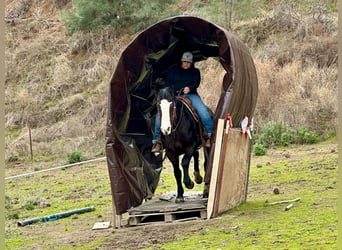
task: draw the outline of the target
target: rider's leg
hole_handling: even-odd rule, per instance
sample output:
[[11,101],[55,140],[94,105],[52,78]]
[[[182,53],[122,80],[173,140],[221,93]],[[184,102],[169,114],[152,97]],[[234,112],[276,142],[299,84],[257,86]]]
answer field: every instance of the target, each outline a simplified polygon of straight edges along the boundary
[[213,125],[213,121],[208,109],[204,104],[201,99],[199,95],[195,94],[189,94],[184,96],[188,97],[191,100],[192,104],[192,105],[197,112],[201,120],[209,138],[206,138],[206,146],[210,146],[210,137],[212,133]]
[[160,120],[158,112],[155,118],[155,124],[154,133],[152,141],[153,144],[151,152],[153,153],[156,152],[160,152],[162,149],[162,144],[160,138]]

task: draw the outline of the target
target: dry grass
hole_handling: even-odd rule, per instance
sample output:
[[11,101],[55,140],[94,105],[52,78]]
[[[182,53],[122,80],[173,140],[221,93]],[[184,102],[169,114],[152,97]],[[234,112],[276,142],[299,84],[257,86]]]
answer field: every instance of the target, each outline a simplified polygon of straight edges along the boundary
[[[32,131],[34,156],[39,159],[50,157],[57,159],[75,150],[80,150],[91,158],[103,150],[108,84],[121,52],[132,41],[132,36],[128,35],[117,37],[115,31],[110,26],[97,33],[77,33],[67,37],[58,9],[69,1],[21,1],[6,0],[6,59],[7,65],[5,94],[6,158],[17,156],[26,159],[29,155],[28,126]],[[335,14],[330,14],[320,7],[315,9],[305,15],[297,10],[286,5],[278,5],[270,13],[262,13],[257,19],[242,25],[234,31],[251,49],[256,66],[259,82],[259,93],[257,107],[255,113],[255,124],[258,128],[270,120],[284,122],[293,127],[304,127],[318,131],[322,135],[336,132],[337,125],[337,18]],[[218,62],[210,58],[197,64],[202,73],[202,83],[199,91],[204,101],[214,111],[219,97],[217,92],[211,91],[221,85],[224,71]],[[193,1],[186,0],[177,4],[186,11],[193,5]]]
[[256,62],[259,79],[259,93],[255,117],[257,127],[271,120],[281,122],[285,122],[292,127],[297,128],[303,127],[316,131],[321,134],[336,132],[337,126],[337,108],[338,104],[337,93],[337,68],[326,68],[319,70],[314,66],[309,67],[304,70],[301,66],[301,63],[297,61],[291,63],[281,68],[271,61],[264,63],[257,61]]
[[196,66],[200,69],[202,77],[200,87],[198,91],[204,102],[213,112],[217,105],[220,95],[220,91],[221,91],[220,87],[222,84],[223,77],[225,73],[224,69],[222,67],[218,61],[211,58],[206,59],[208,60],[197,63]]
[[127,43],[127,36],[117,40],[114,29],[107,28],[96,34],[75,34],[69,37],[65,33],[57,7],[66,3],[65,1],[46,1],[42,3],[38,1],[6,1],[7,30],[6,37],[6,57],[7,61],[6,84],[6,159],[14,156],[24,159],[30,158],[28,128],[31,128],[33,144],[33,153],[36,160],[65,158],[67,154],[76,150],[81,150],[88,158],[100,153],[104,143],[104,130],[105,124],[107,86],[113,70],[121,48]]
[[303,127],[316,131],[321,135],[326,136],[337,133],[337,105],[338,101],[337,84],[337,15],[329,14],[325,6],[316,2],[308,12],[299,11],[292,5],[282,3],[274,7],[272,12],[267,13],[255,20],[249,30],[239,29],[240,34],[251,48],[255,62],[259,81],[259,93],[255,117],[256,126],[260,127],[268,121],[284,122],[295,128]]

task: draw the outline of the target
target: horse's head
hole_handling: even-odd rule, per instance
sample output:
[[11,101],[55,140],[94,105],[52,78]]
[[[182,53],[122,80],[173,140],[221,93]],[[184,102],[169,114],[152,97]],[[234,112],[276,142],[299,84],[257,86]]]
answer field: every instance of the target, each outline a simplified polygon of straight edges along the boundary
[[167,87],[160,90],[158,96],[158,104],[157,102],[159,115],[161,121],[161,125],[160,128],[161,132],[165,135],[170,135],[172,131],[173,108],[174,106],[174,97],[172,92],[170,88],[168,87]]

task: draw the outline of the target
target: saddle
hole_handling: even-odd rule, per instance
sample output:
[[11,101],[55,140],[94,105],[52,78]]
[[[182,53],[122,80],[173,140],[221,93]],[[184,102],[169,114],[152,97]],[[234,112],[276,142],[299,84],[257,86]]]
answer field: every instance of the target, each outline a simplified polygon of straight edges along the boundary
[[201,120],[197,112],[192,105],[191,100],[188,98],[181,96],[176,96],[176,99],[183,103],[185,107],[189,110],[195,120],[196,121],[198,122],[200,130],[200,134],[201,136],[202,142],[209,138],[207,133]]

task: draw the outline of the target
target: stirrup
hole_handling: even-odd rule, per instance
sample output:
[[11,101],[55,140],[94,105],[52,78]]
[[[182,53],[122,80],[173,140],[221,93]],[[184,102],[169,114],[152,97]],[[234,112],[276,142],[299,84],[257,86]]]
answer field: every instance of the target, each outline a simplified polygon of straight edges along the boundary
[[160,141],[156,141],[153,145],[151,152],[153,153],[157,153],[158,151],[158,153],[162,151],[162,143]]

